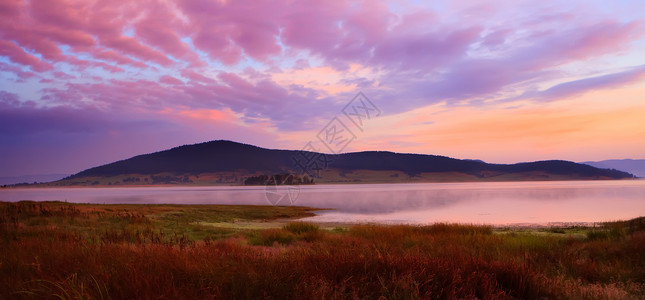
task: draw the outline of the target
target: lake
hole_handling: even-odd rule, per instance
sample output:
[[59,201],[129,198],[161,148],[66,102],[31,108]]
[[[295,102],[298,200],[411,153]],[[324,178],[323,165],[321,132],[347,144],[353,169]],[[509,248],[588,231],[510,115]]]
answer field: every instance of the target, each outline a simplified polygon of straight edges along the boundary
[[339,222],[343,223],[362,222],[423,224],[438,222],[451,222],[498,225],[569,225],[634,218],[645,215],[645,180],[606,181],[559,181],[513,182],[439,183],[314,185],[295,187],[284,186],[274,187],[252,186],[184,187],[125,187],[103,188],[25,188],[0,190],[0,201],[33,200],[37,201],[56,200],[76,203],[135,204],[209,204],[295,205],[334,209],[317,212],[317,216],[307,219],[318,222]]

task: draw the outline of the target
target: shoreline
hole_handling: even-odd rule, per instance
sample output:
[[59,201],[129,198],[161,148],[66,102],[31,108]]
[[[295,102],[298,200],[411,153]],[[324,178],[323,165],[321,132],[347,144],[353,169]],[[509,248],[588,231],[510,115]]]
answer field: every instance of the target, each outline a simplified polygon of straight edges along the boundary
[[322,229],[331,230],[339,227],[346,228],[365,225],[372,226],[394,227],[399,226],[426,227],[444,224],[465,226],[488,227],[497,232],[545,231],[557,229],[577,231],[599,228],[607,224],[626,221],[645,217],[641,215],[621,220],[583,222],[557,222],[535,223],[526,222],[516,223],[479,223],[457,222],[429,222],[425,223],[393,222],[358,221],[354,222],[324,221],[310,220],[320,215],[316,212],[325,211],[334,211],[334,208],[319,208],[315,207],[290,205],[286,206],[230,204],[166,204],[160,203],[138,204],[129,204],[119,203],[109,204],[56,201],[42,201],[22,200],[13,202],[5,201],[0,201],[0,205],[13,204],[41,204],[59,206],[78,206],[90,209],[104,210],[121,209],[137,209],[150,208],[160,210],[167,210],[171,208],[192,209],[229,208],[233,209],[237,208],[251,210],[293,209],[309,215],[302,215],[285,218],[284,217],[264,219],[255,219],[251,220],[235,219],[230,222],[217,222],[197,221],[195,224],[220,228],[243,229],[261,229],[280,228],[292,222],[303,222],[316,224]]
[[[341,185],[366,185],[389,184],[447,184],[470,183],[494,183],[498,182],[503,183],[516,182],[520,183],[533,182],[565,182],[588,181],[596,181],[600,182],[609,181],[645,181],[645,178],[635,177],[637,178],[622,178],[618,179],[608,178],[582,178],[562,179],[558,178],[546,179],[542,179],[534,178],[521,180],[473,180],[451,181],[416,181],[394,182],[385,182],[377,181],[371,182],[367,181],[363,182],[353,182],[345,181],[316,183],[312,184],[294,185],[292,186],[318,186]],[[262,187],[267,185],[222,184],[144,184],[94,185],[52,185],[52,183],[38,183],[36,184],[17,184],[0,186],[0,190],[5,189],[18,189],[22,188],[27,189],[52,188],[141,188],[152,187],[150,188],[167,187],[245,187]],[[291,186],[289,185],[277,185],[280,186]]]

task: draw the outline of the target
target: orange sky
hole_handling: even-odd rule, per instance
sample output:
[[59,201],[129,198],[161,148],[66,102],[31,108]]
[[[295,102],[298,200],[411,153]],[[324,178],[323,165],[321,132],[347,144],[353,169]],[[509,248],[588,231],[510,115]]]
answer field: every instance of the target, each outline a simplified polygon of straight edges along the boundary
[[[435,154],[461,158],[476,158],[491,162],[509,163],[531,160],[564,159],[577,161],[598,160],[609,158],[643,158],[645,146],[645,83],[636,83],[626,87],[590,92],[553,102],[537,103],[530,100],[522,100],[509,103],[497,103],[481,106],[449,107],[442,103],[428,106],[404,113],[377,118],[366,123],[365,132],[357,134],[358,138],[348,146],[348,151],[374,150]],[[298,133],[297,139],[304,139],[307,135],[315,136],[316,131]]]

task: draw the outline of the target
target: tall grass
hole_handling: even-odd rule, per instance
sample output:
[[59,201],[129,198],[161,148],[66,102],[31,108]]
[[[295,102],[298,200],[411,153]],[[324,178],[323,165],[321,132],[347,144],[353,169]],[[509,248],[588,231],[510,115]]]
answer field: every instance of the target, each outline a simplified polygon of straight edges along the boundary
[[[637,299],[645,295],[645,230],[627,222],[606,224],[593,232],[608,232],[608,237],[573,237],[566,234],[538,235],[529,233],[497,234],[489,227],[447,224],[427,226],[404,226],[358,225],[332,232],[320,230],[316,224],[296,222],[280,228],[246,231],[219,239],[197,239],[193,236],[161,232],[154,216],[142,215],[135,207],[130,211],[98,212],[73,206],[61,209],[59,204],[43,204],[43,209],[34,203],[0,204],[0,299],[129,299],[138,298],[193,299],[216,298],[255,299],[335,299],[339,298],[394,299],[436,298],[441,299],[473,298],[492,299],[520,298]],[[613,237],[612,230],[619,230],[626,233]]]

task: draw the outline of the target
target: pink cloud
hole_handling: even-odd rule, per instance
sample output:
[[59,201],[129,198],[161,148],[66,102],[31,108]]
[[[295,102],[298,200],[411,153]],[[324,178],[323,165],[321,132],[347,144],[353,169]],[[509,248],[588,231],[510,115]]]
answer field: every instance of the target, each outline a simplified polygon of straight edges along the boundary
[[242,57],[242,52],[240,48],[236,46],[225,36],[225,32],[220,31],[216,29],[203,29],[194,36],[194,44],[202,50],[208,53],[211,59],[220,61],[228,65],[231,65],[239,62]]
[[160,77],[159,82],[171,85],[174,85],[183,84],[183,81],[180,80],[174,77],[166,75]]
[[33,0],[28,3],[25,13],[33,17],[34,20],[41,24],[67,29],[75,29],[83,27],[84,24],[88,22],[87,18],[91,16],[91,14],[86,3],[81,2],[62,0]]
[[43,29],[38,33],[42,36],[45,36],[49,39],[57,42],[61,44],[68,45],[81,50],[89,49],[91,47],[95,45],[94,38],[89,34],[85,32],[78,30],[69,30],[53,27],[48,27]]
[[59,72],[54,72],[53,75],[55,78],[65,80],[77,78],[74,76],[70,75],[63,72],[57,71]]
[[[74,63],[61,53],[59,45],[69,45],[77,52],[91,54],[97,59],[144,68],[147,61],[169,67],[174,63],[171,57],[194,66],[205,66],[199,57],[182,38],[190,37],[197,48],[207,53],[211,59],[230,65],[238,63],[246,56],[262,62],[282,53],[281,41],[288,51],[295,49],[318,55],[336,68],[346,68],[352,62],[390,69],[410,69],[427,73],[438,67],[458,63],[466,54],[467,47],[479,42],[482,26],[475,24],[460,26],[441,24],[442,18],[431,11],[394,14],[386,3],[370,1],[312,1],[260,3],[253,1],[206,2],[187,0],[171,2],[156,1],[131,3],[115,1],[78,2],[65,0],[39,1],[28,2],[3,2],[3,8],[14,13],[11,20],[0,21],[2,36],[52,62],[63,61]],[[522,55],[515,54],[518,60],[525,60],[536,64],[531,68],[539,68],[555,55],[561,60],[582,59],[621,49],[630,40],[641,35],[642,25],[636,22],[620,23],[611,20],[604,23],[591,24],[587,28],[575,27],[565,34],[554,33],[544,36],[534,36],[544,47],[529,45]],[[501,28],[482,39],[482,46],[491,47],[501,44],[513,31],[513,27]],[[479,8],[468,12],[478,22],[484,22]],[[493,12],[500,7],[488,5],[483,8]],[[122,33],[130,29],[134,29],[134,36],[127,36]],[[567,15],[555,12],[553,16]],[[535,20],[530,19],[524,23],[529,24]]]
[[231,73],[222,73],[218,76],[222,81],[224,83],[233,89],[244,90],[249,88],[253,86],[248,82],[235,74]]
[[6,0],[0,2],[0,15],[4,18],[11,19],[13,18],[20,13],[21,7],[22,7],[24,2],[21,0]]
[[0,71],[4,71],[9,72],[14,74],[21,80],[37,76],[35,75],[37,74],[29,71],[22,70],[24,69],[20,67],[3,63],[0,62]]
[[95,62],[91,64],[94,66],[96,66],[102,68],[107,71],[111,73],[118,73],[125,72],[125,70],[123,68],[105,63],[103,62]]
[[132,59],[113,50],[107,50],[95,49],[92,53],[95,58],[96,58],[113,62],[123,65],[131,65],[140,68],[146,68],[146,64]]
[[[211,1],[210,2],[185,0],[187,1],[178,1],[178,6],[182,8],[183,12],[189,16],[191,20],[189,30],[195,34],[191,34],[194,45],[201,50],[207,53],[211,59],[220,61],[226,64],[231,65],[239,62],[242,58],[243,49],[236,43],[236,39],[238,39],[246,33],[250,32],[246,27],[252,26],[250,23],[263,22],[267,25],[271,25],[261,18],[250,20],[258,15],[254,8],[243,1],[226,3]],[[236,18],[245,16],[252,22],[242,23],[237,23],[233,21]],[[244,11],[237,8],[240,7],[248,7],[252,11]],[[260,50],[255,50],[250,49],[248,50],[256,56]],[[264,11],[264,17],[270,17],[269,11]],[[252,37],[246,37],[249,41],[253,39]]]
[[217,83],[214,79],[207,77],[194,71],[188,70],[189,69],[185,69],[181,71],[181,75],[197,83],[206,83],[204,84]]
[[481,31],[478,27],[460,30],[449,30],[421,35],[412,35],[410,36],[394,34],[389,38],[381,42],[375,52],[375,57],[374,62],[385,65],[399,65],[405,69],[422,69],[430,72],[435,67],[447,65],[464,56],[468,46],[475,41]]
[[138,37],[139,37],[148,44],[151,45],[176,58],[188,61],[194,66],[202,66],[203,64],[200,60],[198,55],[191,50],[188,44],[182,41],[179,33],[184,33],[182,22],[178,20],[174,13],[170,11],[169,7],[161,5],[151,6],[145,17],[134,26]]
[[[78,53],[98,54],[98,59],[111,59],[116,62],[138,67],[145,67],[144,63],[133,61],[123,55],[130,55],[143,61],[156,63],[166,66],[172,64],[172,60],[168,59],[166,54],[142,43],[137,39],[123,35],[128,20],[137,14],[137,6],[126,7],[127,3],[109,2],[110,6],[105,5],[109,3],[95,2],[81,2],[61,0],[51,1],[32,1],[25,4],[11,6],[12,10],[17,12],[12,18],[0,21],[0,34],[3,38],[15,41],[18,45],[41,55],[46,59],[56,62],[61,61],[72,63],[79,62],[79,60],[72,60],[62,53],[58,45],[68,45]],[[109,67],[113,73],[117,67]]]
[[54,69],[52,65],[48,63],[43,61],[37,57],[33,55],[27,53],[21,48],[15,44],[9,41],[0,40],[0,55],[8,57],[11,61],[31,67],[35,71],[41,72],[50,70]]
[[62,52],[56,43],[41,35],[37,32],[21,27],[21,24],[17,25],[9,24],[8,27],[6,23],[4,24],[0,24],[0,26],[5,27],[0,33],[7,40],[12,40],[21,46],[21,47],[39,54],[45,59],[54,60],[62,58]]
[[[337,43],[337,38],[342,36],[343,30],[338,26],[338,22],[342,21],[341,14],[346,10],[347,4],[340,1],[318,2],[306,1],[299,1],[285,13],[283,15],[283,23],[285,27],[282,32],[282,38],[285,43],[300,48],[312,49],[316,53],[322,53],[334,48]],[[313,5],[315,9],[308,8],[308,5]]]
[[[340,110],[341,106],[334,108],[330,104],[315,100],[320,96],[310,89],[301,89],[294,92],[284,88],[271,81],[263,80],[256,83],[252,83],[232,73],[223,73],[219,75],[220,83],[211,80],[206,84],[190,81],[186,83],[170,76],[162,76],[158,82],[146,80],[129,81],[117,80],[91,84],[69,83],[63,88],[44,88],[41,100],[53,104],[67,106],[77,106],[100,107],[104,110],[114,112],[125,110],[148,111],[161,111],[168,108],[195,109],[229,109],[234,112],[243,114],[251,118],[260,118],[265,119],[284,129],[302,128],[303,124],[311,119],[324,108]],[[80,99],[85,99],[82,105]]]
[[173,62],[166,55],[148,46],[141,44],[137,39],[125,36],[120,36],[116,37],[107,37],[101,38],[101,45],[117,49],[145,61],[149,61],[157,63],[164,66],[168,66]]

